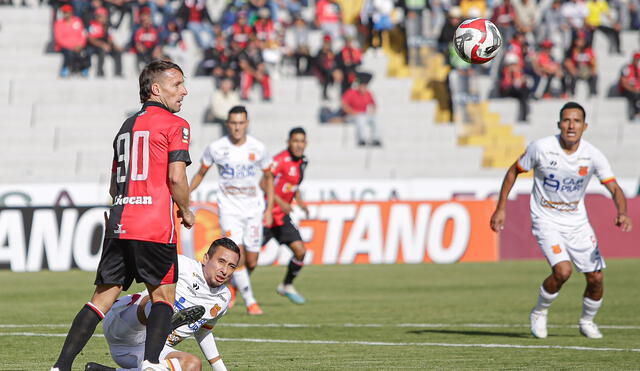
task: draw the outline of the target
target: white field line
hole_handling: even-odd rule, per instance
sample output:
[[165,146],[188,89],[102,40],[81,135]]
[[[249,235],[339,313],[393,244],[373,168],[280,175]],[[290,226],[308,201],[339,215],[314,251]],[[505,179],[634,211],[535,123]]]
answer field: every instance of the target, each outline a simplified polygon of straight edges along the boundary
[[[455,323],[410,323],[388,324],[358,324],[354,323],[332,324],[308,324],[274,323],[261,324],[251,323],[226,323],[222,322],[215,325],[218,327],[259,328],[313,328],[336,327],[361,328],[380,328],[391,327],[410,328],[414,327],[423,328],[528,328],[530,324],[493,324],[471,323],[453,324]],[[66,328],[70,327],[70,323],[66,324],[0,324],[0,328],[36,328],[40,327],[47,328]],[[636,330],[640,330],[640,325],[599,325],[598,327],[604,329]],[[578,325],[548,325],[549,328],[578,328]]]
[[[622,352],[640,352],[640,349],[634,348],[622,348],[571,346],[549,345],[529,345],[507,344],[486,344],[482,343],[478,344],[426,342],[382,342],[360,341],[313,340],[299,340],[277,339],[243,338],[228,338],[216,337],[217,341],[261,343],[300,344],[333,345],[353,345],[376,346],[406,346],[429,347],[482,348],[524,349],[551,349],[566,350],[589,351]],[[0,332],[0,336],[17,336],[40,337],[65,337],[67,334],[48,334],[25,332],[10,332],[6,333]],[[105,337],[100,334],[94,334],[93,337]]]

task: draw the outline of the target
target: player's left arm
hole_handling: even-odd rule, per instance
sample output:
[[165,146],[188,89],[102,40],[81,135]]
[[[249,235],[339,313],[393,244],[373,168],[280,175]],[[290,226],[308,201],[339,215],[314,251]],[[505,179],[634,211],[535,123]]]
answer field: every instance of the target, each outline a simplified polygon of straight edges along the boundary
[[305,212],[306,218],[309,218],[309,210],[307,205],[303,199],[299,190],[296,190],[296,192],[294,196],[296,202],[299,207]]
[[611,194],[612,198],[617,210],[617,215],[615,221],[615,225],[620,227],[623,232],[628,232],[632,230],[632,222],[631,218],[627,214],[627,201],[623,191],[614,179],[613,180],[603,183],[604,185]]
[[202,329],[194,334],[195,337],[204,355],[207,359],[209,363],[214,371],[228,371],[217,348],[216,344],[215,339],[211,330],[213,326],[210,326],[206,329]]

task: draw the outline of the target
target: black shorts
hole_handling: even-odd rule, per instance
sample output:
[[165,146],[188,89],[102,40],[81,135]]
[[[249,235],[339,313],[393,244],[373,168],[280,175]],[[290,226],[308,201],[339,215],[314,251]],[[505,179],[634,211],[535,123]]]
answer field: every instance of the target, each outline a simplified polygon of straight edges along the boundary
[[103,245],[103,250],[96,274],[95,285],[105,284],[110,285],[122,285],[125,292],[130,287],[134,279],[138,282],[143,282],[155,286],[166,284],[176,283],[178,279],[177,244],[166,244],[146,241],[106,238]]
[[265,245],[271,238],[275,238],[280,244],[286,244],[288,245],[296,241],[302,241],[300,234],[296,227],[292,224],[291,219],[287,214],[283,219],[283,225],[279,226],[274,226],[270,228],[264,227],[263,230],[263,245]]

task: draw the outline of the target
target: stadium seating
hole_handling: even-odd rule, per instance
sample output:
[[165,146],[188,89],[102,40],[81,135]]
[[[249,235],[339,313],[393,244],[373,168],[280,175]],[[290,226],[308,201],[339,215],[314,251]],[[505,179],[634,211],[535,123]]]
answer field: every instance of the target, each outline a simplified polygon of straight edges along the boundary
[[[265,142],[272,154],[284,148],[286,133],[293,126],[302,124],[308,131],[309,178],[320,179],[441,177],[460,176],[500,176],[528,141],[554,133],[557,112],[563,100],[532,101],[531,124],[514,126],[516,102],[510,99],[491,100],[484,107],[484,119],[491,121],[489,136],[482,137],[451,124],[436,124],[443,119],[436,100],[412,100],[412,96],[429,94],[417,88],[410,77],[387,77],[389,70],[400,76],[406,76],[396,57],[366,52],[362,69],[375,73],[371,86],[379,105],[377,117],[382,128],[383,148],[356,147],[355,128],[351,125],[318,123],[320,88],[313,77],[296,78],[282,74],[273,79],[274,98],[271,103],[248,102],[252,134]],[[3,8],[0,14],[0,107],[4,132],[0,140],[3,182],[107,182],[113,136],[125,117],[138,109],[137,73],[133,54],[123,59],[126,78],[72,78],[64,80],[58,78],[61,55],[44,53],[50,37],[50,12],[48,7],[34,8]],[[601,148],[611,161],[619,176],[637,176],[639,160],[640,127],[628,123],[624,117],[627,102],[620,98],[606,98],[606,88],[617,79],[619,69],[627,60],[637,42],[637,33],[623,35],[625,56],[609,56],[602,38],[595,41],[601,67],[600,93],[597,98],[586,100],[584,86],[579,84],[577,100],[586,104],[590,126],[586,138]],[[189,76],[197,63],[197,54],[192,47],[184,58],[189,94],[180,115],[190,122],[193,134],[192,157],[197,160],[208,143],[220,136],[220,127],[203,123],[203,116],[213,89],[211,79]],[[111,77],[111,61],[107,59],[105,69]],[[121,41],[127,35],[119,31],[118,37]],[[490,85],[485,79],[480,86]],[[474,142],[482,146],[468,146]]]

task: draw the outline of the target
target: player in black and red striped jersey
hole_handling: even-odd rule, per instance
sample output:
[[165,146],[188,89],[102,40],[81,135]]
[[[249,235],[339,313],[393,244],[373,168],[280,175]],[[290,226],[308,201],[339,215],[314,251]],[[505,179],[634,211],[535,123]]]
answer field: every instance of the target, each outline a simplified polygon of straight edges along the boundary
[[306,131],[300,127],[295,127],[289,131],[288,148],[274,157],[271,170],[275,178],[274,183],[275,190],[274,194],[273,223],[269,226],[264,226],[263,239],[263,245],[267,243],[271,238],[275,238],[279,243],[287,245],[292,251],[294,255],[291,259],[283,282],[278,285],[277,292],[297,304],[302,304],[306,301],[293,286],[293,281],[304,265],[306,250],[298,229],[294,226],[289,215],[292,210],[293,199],[308,217],[308,208],[302,199],[298,188],[303,179],[307,162],[304,152],[306,145]]
[[178,215],[187,229],[193,225],[195,218],[189,207],[189,190],[185,167],[191,163],[188,148],[190,140],[190,126],[186,121],[173,114],[180,110],[183,98],[187,93],[182,70],[174,63],[163,61],[152,61],[142,72],[139,79],[142,109],[124,122],[113,142],[114,155],[111,178],[110,194],[114,199],[107,222],[102,253],[95,280],[96,288],[92,298],[75,317],[59,357],[52,370],[69,371],[75,358],[93,334],[96,326],[113,304],[123,289],[127,290],[134,279],[145,283],[153,303],[147,322],[144,361],[141,365],[141,371],[164,370],[159,364],[158,357],[169,332],[178,273],[174,211],[174,202],[178,207]]

